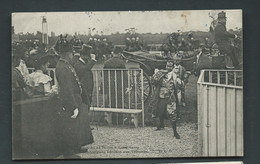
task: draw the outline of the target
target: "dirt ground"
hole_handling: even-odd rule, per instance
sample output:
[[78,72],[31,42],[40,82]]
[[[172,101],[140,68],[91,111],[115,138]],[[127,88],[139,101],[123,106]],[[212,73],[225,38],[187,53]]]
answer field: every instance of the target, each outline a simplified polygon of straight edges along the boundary
[[166,129],[159,131],[154,131],[158,120],[150,118],[149,112],[146,112],[146,116],[145,121],[146,126],[136,128],[132,125],[123,125],[114,126],[110,127],[104,124],[92,124],[92,127],[94,127],[93,133],[95,140],[93,144],[86,146],[89,152],[80,154],[81,158],[131,158],[166,157],[189,157],[198,156],[197,147],[197,121],[196,98],[196,85],[197,77],[191,76],[188,83],[186,87],[186,107],[182,107],[180,110],[180,119],[177,124],[178,131],[180,135],[181,139],[177,139],[173,137],[173,133],[172,129],[169,125],[169,121],[166,121]]

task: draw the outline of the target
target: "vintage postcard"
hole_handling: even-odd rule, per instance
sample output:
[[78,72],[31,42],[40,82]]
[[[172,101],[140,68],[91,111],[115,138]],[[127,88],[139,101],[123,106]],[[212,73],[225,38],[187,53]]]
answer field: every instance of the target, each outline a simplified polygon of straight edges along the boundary
[[[234,162],[201,162],[187,163],[171,163],[174,164],[243,164],[243,162],[241,161],[238,161]],[[170,164],[169,162],[168,164]]]
[[13,160],[34,159],[70,159],[139,158],[153,158],[237,156],[243,156],[244,149],[243,142],[243,91],[242,10],[203,10],[169,11],[67,12],[52,12],[12,13],[12,20],[12,136]]

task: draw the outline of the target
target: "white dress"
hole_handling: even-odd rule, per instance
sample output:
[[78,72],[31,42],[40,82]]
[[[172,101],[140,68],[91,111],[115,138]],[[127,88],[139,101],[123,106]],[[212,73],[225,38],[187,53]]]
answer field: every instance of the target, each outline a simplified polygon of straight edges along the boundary
[[41,84],[43,84],[44,88],[44,92],[46,93],[50,93],[52,88],[51,84],[52,78],[49,76],[45,74],[44,74],[42,70],[36,70],[36,71],[30,74],[29,75],[29,85],[33,87],[37,87]]

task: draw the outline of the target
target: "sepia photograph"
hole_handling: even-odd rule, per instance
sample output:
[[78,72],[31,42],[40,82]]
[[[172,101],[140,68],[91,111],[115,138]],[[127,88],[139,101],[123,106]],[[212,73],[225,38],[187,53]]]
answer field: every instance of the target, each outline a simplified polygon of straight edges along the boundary
[[59,159],[107,159],[130,158],[167,158],[190,157],[232,157],[244,155],[243,121],[243,42],[242,9],[230,10],[220,10],[114,11],[90,12],[23,12],[11,13],[12,61],[12,160]]

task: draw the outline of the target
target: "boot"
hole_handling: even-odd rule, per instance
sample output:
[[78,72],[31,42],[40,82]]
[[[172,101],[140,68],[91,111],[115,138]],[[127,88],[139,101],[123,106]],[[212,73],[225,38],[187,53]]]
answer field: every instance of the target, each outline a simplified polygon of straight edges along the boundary
[[164,129],[165,125],[164,124],[164,118],[160,117],[159,119],[160,123],[158,127],[157,125],[157,129],[154,130],[156,131]]
[[180,139],[180,137],[177,131],[176,122],[175,120],[172,124],[174,136],[176,139]]

